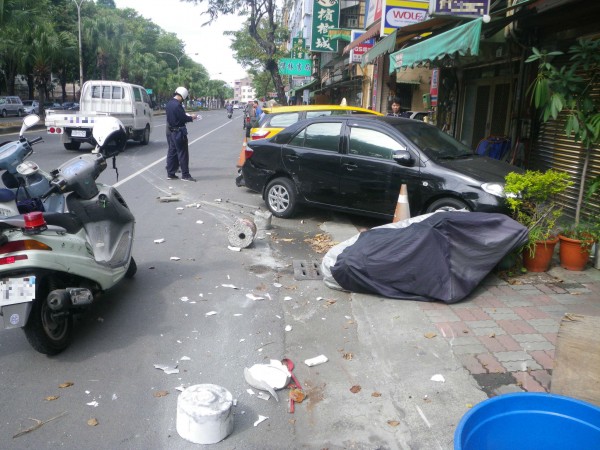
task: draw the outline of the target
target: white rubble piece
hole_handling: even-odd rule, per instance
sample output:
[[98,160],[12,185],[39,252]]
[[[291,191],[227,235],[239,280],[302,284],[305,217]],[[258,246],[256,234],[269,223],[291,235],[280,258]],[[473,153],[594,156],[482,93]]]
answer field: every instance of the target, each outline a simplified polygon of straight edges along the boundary
[[177,401],[177,411],[176,428],[179,435],[188,441],[198,444],[211,444],[219,442],[226,438],[233,430],[232,395],[228,390],[220,386],[212,384],[199,384],[188,387],[180,394]]
[[281,389],[288,385],[290,381],[291,375],[287,367],[277,360],[271,360],[270,364],[256,364],[249,368],[244,368],[244,376],[247,383],[251,386],[260,390],[267,391],[278,401],[279,401],[277,393],[274,391],[277,389]]
[[258,230],[267,230],[272,228],[271,222],[272,220],[272,213],[268,211],[255,210],[254,215],[254,222]]
[[313,358],[307,359],[303,362],[308,366],[311,367],[324,363],[328,361],[327,357],[323,355],[319,355],[319,356]]
[[254,222],[248,219],[241,218],[235,221],[233,225],[229,230],[228,235],[228,239],[231,246],[242,248],[246,248],[251,245],[256,234],[257,228]]

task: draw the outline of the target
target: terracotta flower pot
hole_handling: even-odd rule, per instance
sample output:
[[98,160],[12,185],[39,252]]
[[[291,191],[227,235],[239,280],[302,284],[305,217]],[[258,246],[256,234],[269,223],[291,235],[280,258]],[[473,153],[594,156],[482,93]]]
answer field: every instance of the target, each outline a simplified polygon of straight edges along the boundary
[[533,255],[528,246],[523,251],[523,264],[526,269],[531,272],[545,272],[549,270],[551,263],[555,247],[558,242],[558,237],[545,241],[539,241],[534,244],[534,250]]
[[593,240],[583,240],[573,239],[559,234],[560,244],[559,248],[560,266],[568,270],[579,271],[584,270],[590,258],[590,252],[593,244]]

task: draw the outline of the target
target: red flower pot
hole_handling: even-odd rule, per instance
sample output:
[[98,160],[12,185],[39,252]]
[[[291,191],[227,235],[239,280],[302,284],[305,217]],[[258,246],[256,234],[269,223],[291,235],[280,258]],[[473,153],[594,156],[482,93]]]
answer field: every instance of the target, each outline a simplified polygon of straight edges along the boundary
[[593,240],[583,240],[573,239],[559,234],[560,244],[559,248],[560,266],[568,270],[579,271],[584,270],[590,258],[590,252],[593,244]]
[[555,247],[558,241],[558,238],[554,238],[546,241],[539,241],[534,244],[534,248],[533,255],[529,247],[526,247],[523,251],[523,264],[526,269],[531,272],[545,272],[549,270],[551,263]]

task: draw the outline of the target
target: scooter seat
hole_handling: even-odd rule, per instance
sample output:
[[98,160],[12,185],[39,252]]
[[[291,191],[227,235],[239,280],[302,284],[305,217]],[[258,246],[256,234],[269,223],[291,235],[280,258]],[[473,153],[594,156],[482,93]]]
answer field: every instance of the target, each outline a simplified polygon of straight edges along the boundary
[[83,226],[82,222],[74,214],[68,213],[44,212],[43,216],[45,220],[48,225],[52,225],[59,226],[63,228],[70,234],[74,234],[78,232]]

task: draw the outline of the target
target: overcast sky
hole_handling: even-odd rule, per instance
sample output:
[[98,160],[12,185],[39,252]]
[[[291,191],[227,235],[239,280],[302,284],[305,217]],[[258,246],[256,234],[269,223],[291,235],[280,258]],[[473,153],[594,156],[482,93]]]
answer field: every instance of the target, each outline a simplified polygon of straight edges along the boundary
[[[241,26],[243,19],[235,15],[221,17],[213,24],[201,27],[202,23],[206,22],[208,16],[200,14],[205,8],[201,5],[195,6],[191,3],[182,2],[178,0],[114,0],[117,8],[133,8],[142,16],[150,20],[166,31],[175,33],[185,44],[185,51],[191,58],[205,67],[210,75],[211,79],[220,79],[230,84],[236,79],[240,79],[246,77],[246,71],[235,61],[230,47],[231,37],[222,35],[224,31],[237,31]],[[163,55],[167,58],[173,58],[168,55]]]

